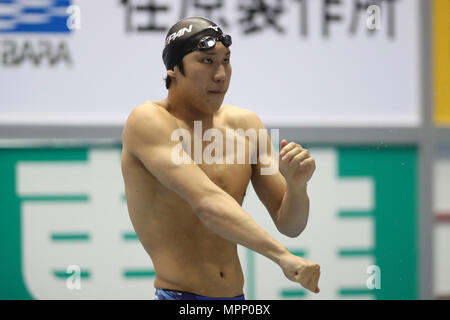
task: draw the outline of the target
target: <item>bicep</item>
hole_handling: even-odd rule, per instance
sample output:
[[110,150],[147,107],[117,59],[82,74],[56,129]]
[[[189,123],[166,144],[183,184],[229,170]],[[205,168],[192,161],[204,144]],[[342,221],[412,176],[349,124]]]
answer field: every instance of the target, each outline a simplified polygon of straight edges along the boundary
[[[195,163],[185,163],[187,159],[191,159],[189,155],[182,149],[180,141],[172,141],[170,126],[165,126],[162,120],[158,118],[156,122],[148,121],[144,128],[151,128],[152,132],[145,131],[142,125],[142,120],[138,120],[127,125],[124,131],[123,139],[127,146],[133,154],[145,167],[154,176],[164,185],[171,190],[175,192],[182,198],[190,204],[192,208],[196,208],[206,195],[221,191]],[[179,163],[178,159],[184,159],[185,162]],[[177,157],[173,158],[176,153]]]
[[252,185],[258,197],[263,204],[266,208],[274,221],[275,223],[276,221],[278,211],[281,206],[283,198],[285,193],[286,187],[286,183],[284,178],[279,171],[272,175],[262,175],[257,166],[255,166],[253,170],[252,177]]
[[[276,216],[281,205],[286,189],[286,182],[279,170],[278,155],[272,143],[271,138],[261,120],[254,113],[252,116],[252,127],[258,130],[263,130],[266,134],[262,135],[258,135],[258,142],[257,163],[252,166],[252,185],[258,197],[264,205],[270,214],[273,220],[276,221]],[[265,149],[260,147],[265,145]]]
[[[214,191],[214,184],[196,164],[177,163],[172,160],[172,146],[168,145],[163,145],[155,146],[147,145],[139,152],[138,157],[145,167],[165,186],[175,192],[193,207],[199,204],[203,196]],[[190,156],[184,154],[185,158]]]

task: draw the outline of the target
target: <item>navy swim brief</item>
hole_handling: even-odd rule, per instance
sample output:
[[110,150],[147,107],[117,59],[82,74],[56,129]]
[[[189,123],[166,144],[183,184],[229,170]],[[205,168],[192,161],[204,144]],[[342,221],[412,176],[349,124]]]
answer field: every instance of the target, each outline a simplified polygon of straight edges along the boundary
[[245,300],[245,299],[244,295],[240,295],[235,297],[226,298],[222,298],[208,297],[186,292],[169,290],[165,289],[156,289],[154,300]]

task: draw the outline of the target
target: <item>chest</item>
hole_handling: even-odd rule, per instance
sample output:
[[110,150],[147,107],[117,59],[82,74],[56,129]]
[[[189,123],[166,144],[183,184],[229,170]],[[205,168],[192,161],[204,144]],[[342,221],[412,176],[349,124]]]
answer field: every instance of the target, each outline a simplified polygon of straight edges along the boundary
[[239,198],[239,197],[244,195],[251,177],[252,169],[250,164],[202,164],[198,166],[202,169],[202,170],[215,184],[228,193]]
[[231,195],[239,196],[244,194],[252,174],[252,164],[254,161],[255,147],[256,141],[252,141],[252,137],[246,136],[244,132],[227,128],[214,128],[201,132],[185,132],[181,142],[183,149],[207,176],[218,186]]

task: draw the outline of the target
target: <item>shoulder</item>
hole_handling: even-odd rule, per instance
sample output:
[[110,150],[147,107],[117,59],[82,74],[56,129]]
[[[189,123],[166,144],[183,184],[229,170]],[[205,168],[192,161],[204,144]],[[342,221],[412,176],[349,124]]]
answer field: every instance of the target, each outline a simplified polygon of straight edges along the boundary
[[155,102],[148,101],[133,109],[129,115],[126,122],[125,127],[135,127],[135,126],[139,127],[144,126],[148,128],[157,127],[155,128],[165,127],[169,128],[173,126],[176,126],[176,122],[172,115],[166,110]]
[[235,106],[231,105],[222,105],[225,122],[230,126],[234,128],[251,129],[249,128],[257,129],[263,127],[262,121],[256,113],[250,110]]
[[157,123],[159,121],[163,120],[170,121],[170,114],[166,110],[161,107],[159,107],[156,103],[151,101],[148,101],[134,108],[130,113],[127,119],[126,125],[134,124],[132,125],[141,124],[145,122],[149,121]]
[[131,111],[126,121],[123,132],[123,140],[134,138],[146,138],[157,137],[162,135],[171,133],[177,126],[175,119],[163,108],[159,106],[156,103],[148,101],[143,104],[138,106]]

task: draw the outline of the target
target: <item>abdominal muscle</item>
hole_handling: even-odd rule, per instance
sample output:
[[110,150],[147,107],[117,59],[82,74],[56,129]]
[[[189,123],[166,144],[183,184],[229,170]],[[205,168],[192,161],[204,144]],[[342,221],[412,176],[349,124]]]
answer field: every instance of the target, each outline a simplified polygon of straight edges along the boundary
[[[132,224],[140,241],[152,260],[156,275],[154,285],[158,288],[190,292],[196,294],[211,297],[233,297],[243,294],[244,279],[237,251],[237,245],[221,237],[206,227],[187,203],[175,193],[164,186],[139,163],[129,163],[137,160],[130,156],[127,160],[126,148],[123,155],[128,165],[125,170],[125,185],[128,209]],[[243,200],[243,191],[241,195],[233,195],[240,204]],[[240,188],[245,191],[246,185]]]
[[148,218],[148,223],[138,225],[146,225],[146,231],[139,227],[134,228],[144,247],[152,259],[156,274],[154,285],[158,288],[184,291],[211,297],[232,297],[242,294],[244,280],[237,252],[237,245],[222,238],[205,227],[195,214],[185,207],[184,210],[165,212],[151,212],[148,217],[158,215],[167,217],[160,219]]
[[[155,288],[160,288],[190,292],[196,294],[211,297],[234,297],[242,294],[244,281],[241,267],[236,250],[236,245],[231,243],[225,245],[221,240],[207,239],[202,240],[210,243],[206,246],[203,246],[201,241],[196,239],[188,242],[184,245],[175,247],[167,246],[167,248],[160,250],[150,250],[149,253],[154,263],[156,273],[155,284]],[[198,250],[192,250],[195,246]],[[212,246],[216,248],[206,248]]]

